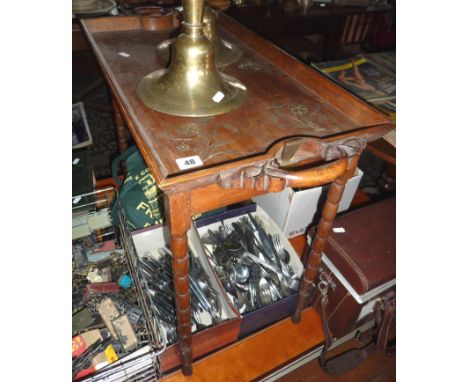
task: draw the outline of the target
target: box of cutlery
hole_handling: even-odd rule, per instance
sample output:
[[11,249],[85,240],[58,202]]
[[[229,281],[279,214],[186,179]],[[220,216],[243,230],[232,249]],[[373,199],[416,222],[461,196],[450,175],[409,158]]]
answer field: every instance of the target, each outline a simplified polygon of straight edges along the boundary
[[249,204],[230,209],[215,215],[196,220],[195,225],[207,258],[218,280],[219,284],[225,291],[230,301],[241,316],[241,320],[239,338],[244,337],[288,316],[292,312],[298,293],[299,281],[304,269],[299,257],[282,231],[263,209],[255,204]]
[[[167,226],[153,226],[135,231],[130,233],[134,254],[134,264],[142,285],[142,291],[146,296],[151,316],[156,317],[160,327],[155,329],[160,331],[166,344],[166,349],[160,354],[161,371],[166,372],[175,368],[180,365],[180,360],[176,324],[176,311],[172,275],[172,255],[169,248],[169,231]],[[189,245],[191,307],[192,315],[192,331],[193,359],[198,358],[237,340],[240,329],[240,316],[229,301],[226,294],[218,283],[215,275],[208,262],[194,226],[188,233]]]

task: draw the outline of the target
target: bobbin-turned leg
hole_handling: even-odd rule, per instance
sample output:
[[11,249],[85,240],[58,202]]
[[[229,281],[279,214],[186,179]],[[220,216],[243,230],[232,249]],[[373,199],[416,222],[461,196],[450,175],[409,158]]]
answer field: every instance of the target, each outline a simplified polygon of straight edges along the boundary
[[348,166],[346,172],[332,183],[328,191],[327,199],[322,212],[322,216],[318,226],[317,233],[311,251],[308,256],[307,264],[301,280],[298,299],[295,310],[292,316],[292,321],[297,324],[300,320],[302,310],[305,308],[310,295],[312,284],[316,278],[321,261],[322,253],[331,230],[337,213],[338,206],[343,194],[345,186],[349,178],[353,176],[360,156],[358,155],[349,159]]
[[117,103],[112,96],[112,104],[114,116],[114,121],[115,129],[117,137],[118,148],[120,153],[123,153],[128,147],[125,130],[126,127],[125,122],[119,108]]
[[181,361],[183,374],[187,376],[192,374],[192,346],[191,323],[190,290],[189,292],[189,260],[187,231],[189,230],[191,222],[190,209],[190,194],[184,192],[175,194],[165,194],[165,201],[166,215],[171,234],[171,242],[173,277],[177,317],[177,328]]

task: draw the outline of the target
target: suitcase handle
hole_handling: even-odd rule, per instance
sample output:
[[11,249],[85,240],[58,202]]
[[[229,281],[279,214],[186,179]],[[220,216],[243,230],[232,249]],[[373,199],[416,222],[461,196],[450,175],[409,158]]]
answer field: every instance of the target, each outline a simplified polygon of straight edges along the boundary
[[[349,159],[360,154],[365,147],[365,140],[358,138],[354,138],[343,141],[330,143],[313,138],[302,138],[279,143],[273,146],[269,152],[274,154],[274,158],[259,164],[222,172],[219,177],[218,183],[221,187],[229,189],[234,188],[256,189],[260,191],[273,192],[281,191],[286,187],[313,187],[332,182],[337,178],[345,173],[348,167]],[[287,170],[291,168],[308,165],[330,160],[331,162],[300,170]]]
[[[380,307],[376,307],[375,310],[378,327],[377,341],[376,341],[378,350],[379,350],[386,355],[396,355],[396,341],[393,345],[390,340],[389,342],[389,337],[392,326],[396,316],[396,302],[394,293],[390,292],[384,299],[384,301]],[[378,317],[380,313],[382,316]]]
[[374,306],[374,313],[376,318],[377,332],[377,339],[360,349],[356,348],[350,349],[328,359],[326,359],[326,355],[330,349],[333,342],[333,336],[328,325],[327,306],[328,304],[327,287],[323,288],[319,288],[320,294],[320,302],[322,327],[325,337],[325,344],[319,359],[319,365],[326,373],[335,376],[339,376],[359,366],[362,362],[365,359],[377,349],[381,351],[386,355],[396,355],[396,343],[391,346],[388,339],[392,324],[395,318],[396,306],[395,294],[391,291],[383,298],[383,302],[378,306]]

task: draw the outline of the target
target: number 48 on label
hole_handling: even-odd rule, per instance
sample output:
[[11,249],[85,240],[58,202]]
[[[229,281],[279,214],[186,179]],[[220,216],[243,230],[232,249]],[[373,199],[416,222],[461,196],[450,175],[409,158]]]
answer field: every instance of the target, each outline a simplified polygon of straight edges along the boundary
[[191,168],[201,166],[204,164],[198,155],[194,156],[176,159],[177,164],[180,170],[190,169]]

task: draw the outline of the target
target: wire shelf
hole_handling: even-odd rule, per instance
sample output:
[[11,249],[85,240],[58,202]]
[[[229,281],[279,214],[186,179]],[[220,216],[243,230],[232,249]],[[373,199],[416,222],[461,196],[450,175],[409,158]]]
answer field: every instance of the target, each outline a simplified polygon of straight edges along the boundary
[[[139,344],[137,349],[129,353],[116,346],[115,350],[120,359],[91,375],[83,378],[79,382],[128,382],[144,382],[157,381],[161,379],[160,361],[159,356],[165,349],[166,345],[164,338],[160,338],[156,333],[162,333],[159,323],[149,312],[148,304],[142,291],[142,284],[134,263],[135,250],[129,241],[125,228],[124,218],[121,213],[121,203],[116,190],[112,186],[94,192],[72,197],[73,229],[81,229],[85,227],[94,237],[97,242],[108,240],[120,241],[125,253],[125,267],[134,280],[138,305],[142,309],[144,317],[144,325],[140,325],[137,335]],[[113,224],[110,210],[115,199],[119,213],[119,230]],[[89,222],[93,219],[103,223],[93,232],[94,225]]]
[[142,307],[148,327],[149,337],[150,344],[152,348],[158,355],[164,352],[167,346],[167,339],[156,314],[155,314],[153,305],[149,300],[149,298],[146,292],[147,287],[143,278],[140,273],[138,265],[138,256],[132,240],[130,230],[126,221],[124,209],[122,207],[121,201],[117,193],[116,201],[117,201],[119,216],[119,228],[121,237],[121,241],[125,249],[125,253],[127,257],[130,273],[134,280],[138,293],[138,297]]
[[147,346],[134,352],[127,357],[123,358],[104,368],[92,376],[81,381],[82,382],[149,382],[161,380],[160,364],[158,354],[152,351],[150,346]]

